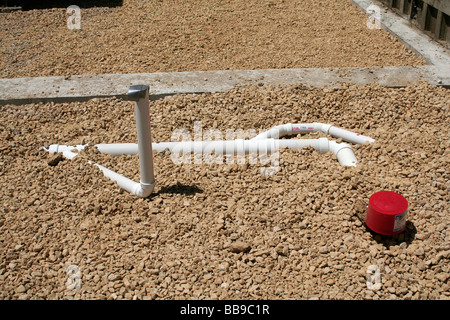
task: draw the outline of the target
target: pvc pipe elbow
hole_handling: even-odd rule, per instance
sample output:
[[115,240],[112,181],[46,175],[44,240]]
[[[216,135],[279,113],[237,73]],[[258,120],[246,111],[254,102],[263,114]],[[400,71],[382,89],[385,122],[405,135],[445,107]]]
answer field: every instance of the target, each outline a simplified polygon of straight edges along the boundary
[[300,133],[306,133],[316,131],[320,131],[326,134],[328,134],[334,137],[341,138],[346,141],[359,144],[364,144],[367,142],[371,143],[375,141],[375,140],[369,137],[365,136],[334,126],[330,124],[327,124],[316,122],[312,123],[308,123],[296,124],[292,125],[293,131]]
[[270,138],[277,139],[283,136],[292,134],[293,132],[293,125],[290,123],[287,124],[279,125],[272,128],[266,131],[261,133],[252,139],[251,140],[269,139]]
[[350,148],[342,148],[336,155],[337,158],[339,162],[342,166],[351,166],[356,167],[357,161],[357,160],[352,149]]
[[[292,134],[293,130],[292,129],[292,123],[288,123],[283,125],[278,126],[279,128],[279,137]],[[273,138],[277,138],[275,137],[270,137]]]
[[354,154],[353,150],[351,146],[345,143],[337,143],[334,141],[330,141],[330,151],[332,151],[336,156],[339,162],[342,166],[356,166],[357,160]]
[[155,180],[152,184],[138,183],[103,166],[98,164],[93,164],[97,167],[103,172],[104,176],[116,182],[119,187],[136,196],[144,198],[149,196],[153,191],[155,184]]
[[320,131],[324,133],[329,134],[329,131],[332,126],[331,124],[317,123],[315,123],[313,124],[317,126],[317,131]]
[[140,183],[136,183],[134,190],[131,193],[139,197],[144,198],[148,197],[153,192],[156,182],[156,181],[151,184]]

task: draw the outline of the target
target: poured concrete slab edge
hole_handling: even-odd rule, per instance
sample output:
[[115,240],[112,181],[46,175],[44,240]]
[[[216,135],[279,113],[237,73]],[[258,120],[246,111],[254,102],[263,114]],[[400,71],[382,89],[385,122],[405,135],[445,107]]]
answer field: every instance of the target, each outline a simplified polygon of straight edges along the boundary
[[[169,95],[178,94],[216,92],[223,92],[242,85],[269,85],[282,86],[299,84],[306,86],[329,87],[338,86],[344,82],[352,83],[360,85],[376,82],[386,86],[405,86],[424,78],[424,75],[429,73],[426,69],[415,67],[382,67],[378,68],[296,69],[244,70],[208,71],[136,74],[110,74],[90,76],[54,77],[43,77],[4,79],[0,79],[1,96],[0,101],[11,103],[26,103],[52,101],[57,102],[83,100],[98,97],[124,97],[130,85],[141,84],[146,84],[150,86],[150,97],[154,99]],[[425,79],[432,80],[429,76]]]
[[[58,102],[83,101],[94,98],[113,97],[124,98],[130,85],[141,84],[146,84],[150,86],[150,99],[156,99],[169,95],[178,94],[224,92],[237,86],[252,85],[270,85],[279,86],[294,85],[318,87],[338,87],[344,83],[349,83],[360,85],[375,83],[388,87],[404,87],[423,80],[435,85],[450,87],[450,54],[447,49],[439,45],[430,38],[418,30],[414,29],[406,20],[389,11],[382,11],[381,22],[386,29],[396,35],[410,48],[424,57],[429,64],[424,66],[378,67],[352,68],[313,68],[291,69],[237,70],[204,71],[138,74],[115,74],[42,77],[0,79],[0,104],[19,104],[43,102]],[[364,11],[372,4],[383,5],[374,1],[358,0],[351,0]]]

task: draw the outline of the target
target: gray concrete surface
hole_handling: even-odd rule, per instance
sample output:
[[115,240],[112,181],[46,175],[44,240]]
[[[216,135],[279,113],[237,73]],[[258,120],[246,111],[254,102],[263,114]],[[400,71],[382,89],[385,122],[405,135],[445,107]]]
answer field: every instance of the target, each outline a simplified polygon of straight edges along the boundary
[[392,87],[409,85],[421,79],[434,80],[427,76],[427,71],[417,67],[383,67],[381,68],[347,68],[325,69],[304,69],[238,70],[164,73],[134,74],[108,74],[95,76],[47,77],[0,79],[0,102],[15,104],[52,101],[57,102],[83,100],[98,97],[125,97],[130,85],[143,84],[149,84],[151,99],[179,93],[190,93],[223,92],[240,85],[278,85],[282,86],[296,84],[304,86],[333,87],[338,86],[344,82],[349,82],[357,84],[365,84],[375,82]]

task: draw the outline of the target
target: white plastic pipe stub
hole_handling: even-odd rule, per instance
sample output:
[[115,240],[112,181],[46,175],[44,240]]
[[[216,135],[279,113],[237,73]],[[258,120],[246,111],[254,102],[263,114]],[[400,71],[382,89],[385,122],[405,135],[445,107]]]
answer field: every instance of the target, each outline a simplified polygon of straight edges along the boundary
[[129,87],[128,96],[130,100],[135,101],[136,126],[138,141],[138,148],[140,168],[140,187],[136,192],[139,196],[146,195],[149,190],[153,190],[155,183],[152,148],[152,141],[149,108],[149,87],[146,85],[134,85]]

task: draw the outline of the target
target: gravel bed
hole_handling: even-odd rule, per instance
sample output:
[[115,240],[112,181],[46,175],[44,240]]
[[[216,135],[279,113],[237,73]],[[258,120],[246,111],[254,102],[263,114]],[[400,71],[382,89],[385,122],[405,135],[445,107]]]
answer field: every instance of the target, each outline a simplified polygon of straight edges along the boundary
[[424,60],[405,47],[396,37],[383,30],[371,29],[367,27],[368,16],[349,0],[304,0],[300,1],[258,0],[243,1],[195,0],[123,0],[123,6],[115,7],[81,8],[81,30],[72,30],[67,27],[68,15],[65,8],[46,9],[0,13],[0,77],[5,78],[40,76],[66,76],[84,74],[165,72],[236,69],[307,68],[424,65]]
[[[421,84],[405,88],[385,88],[377,85],[363,86],[345,85],[338,89],[322,88],[253,86],[236,88],[224,93],[173,96],[151,102],[153,141],[169,141],[175,129],[185,128],[192,133],[194,121],[201,121],[203,130],[216,129],[224,134],[227,129],[265,129],[288,122],[320,122],[334,124],[377,139],[374,144],[355,147],[358,167],[341,167],[332,153],[321,154],[309,148],[299,151],[280,149],[278,173],[272,175],[261,175],[264,164],[175,164],[167,152],[154,154],[157,186],[151,197],[142,200],[122,191],[85,160],[90,159],[138,181],[138,159],[134,156],[107,157],[90,147],[73,160],[56,160],[41,148],[54,143],[65,144],[135,142],[134,108],[131,102],[114,99],[95,99],[85,102],[35,104],[1,106],[0,139],[0,299],[351,299],[449,299],[450,231],[448,225],[449,199],[449,116],[450,95],[447,89]],[[409,202],[407,229],[402,234],[389,237],[376,235],[365,227],[364,216],[369,197],[380,189],[400,192]],[[371,282],[371,266],[376,266],[381,274],[380,282]]]

